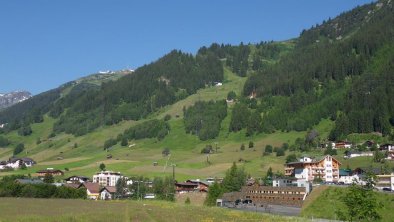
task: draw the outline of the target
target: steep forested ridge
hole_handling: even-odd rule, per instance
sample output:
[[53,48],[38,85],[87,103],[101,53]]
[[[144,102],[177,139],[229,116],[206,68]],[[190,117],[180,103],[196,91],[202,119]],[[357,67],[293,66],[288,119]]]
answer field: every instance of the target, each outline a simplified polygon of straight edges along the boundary
[[[267,131],[275,129],[286,130],[305,130],[317,123],[323,118],[337,119],[335,128],[331,135],[331,139],[338,139],[352,132],[369,132],[376,131],[385,134],[390,133],[389,119],[393,122],[394,113],[392,96],[393,80],[392,58],[394,37],[394,18],[393,3],[389,1],[380,1],[380,2],[358,7],[322,24],[303,32],[297,40],[294,51],[281,58],[279,62],[272,65],[264,67],[249,77],[244,87],[244,96],[255,93],[261,98],[262,104],[261,110],[264,114],[263,123],[264,127]],[[372,64],[380,69],[371,68]],[[382,52],[386,56],[379,56]]]
[[[187,54],[175,50],[152,63],[139,68],[133,73],[114,81],[108,81],[98,85],[86,83],[75,86],[66,94],[62,94],[70,83],[58,88],[41,94],[8,109],[0,112],[0,123],[8,123],[7,129],[17,129],[42,120],[45,113],[56,119],[53,129],[56,133],[64,132],[76,135],[84,135],[100,126],[116,124],[123,120],[140,120],[161,109],[197,92],[197,90],[224,80],[223,70],[225,66],[241,77],[247,77],[242,96],[238,96],[232,109],[229,131],[236,132],[246,129],[247,136],[262,132],[270,133],[278,130],[285,131],[303,131],[311,128],[322,120],[328,118],[335,121],[335,126],[329,135],[332,140],[342,139],[352,133],[380,132],[384,135],[392,134],[394,122],[394,64],[394,19],[393,2],[388,0],[381,1],[358,7],[302,32],[298,38],[282,42],[263,42],[256,44],[225,45],[215,43],[208,47],[201,47],[196,55]],[[221,126],[221,122],[227,114],[227,105],[223,102],[200,102],[184,110],[184,123],[186,132],[197,134],[203,140],[215,138]]]
[[115,124],[122,120],[138,120],[145,117],[150,113],[196,92],[196,90],[203,87],[207,84],[211,84],[223,80],[223,68],[221,63],[218,58],[211,54],[198,54],[194,56],[174,50],[157,61],[139,68],[131,75],[124,76],[120,80],[101,84],[101,89],[95,89],[69,96],[63,100],[59,100],[54,106],[53,110],[58,110],[55,112],[51,112],[55,118],[60,115],[60,119],[55,123],[54,128],[55,132],[62,132],[71,133],[77,135],[82,135],[104,124],[110,125]]

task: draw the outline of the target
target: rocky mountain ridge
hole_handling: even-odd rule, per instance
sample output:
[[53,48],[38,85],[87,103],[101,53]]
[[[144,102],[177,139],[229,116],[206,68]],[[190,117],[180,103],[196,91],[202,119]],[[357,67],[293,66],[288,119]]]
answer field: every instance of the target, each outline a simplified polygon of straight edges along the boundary
[[17,103],[19,103],[28,99],[33,96],[31,94],[31,93],[27,91],[12,91],[14,92],[4,93],[0,93],[0,109],[3,109],[11,106]]

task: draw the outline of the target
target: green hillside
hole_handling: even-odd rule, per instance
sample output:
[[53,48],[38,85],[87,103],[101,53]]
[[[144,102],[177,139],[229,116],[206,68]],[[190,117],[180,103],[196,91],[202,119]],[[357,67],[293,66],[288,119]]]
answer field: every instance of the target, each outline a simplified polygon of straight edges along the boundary
[[[100,163],[105,163],[108,170],[119,171],[127,175],[161,176],[173,173],[171,165],[175,164],[176,179],[181,180],[193,178],[222,177],[234,161],[240,164],[254,177],[263,177],[269,167],[282,173],[287,154],[322,156],[325,150],[317,147],[330,140],[347,139],[356,144],[372,139],[379,143],[392,142],[394,137],[393,70],[394,15],[392,1],[383,1],[362,6],[302,32],[299,38],[281,42],[263,42],[255,44],[225,45],[215,43],[208,47],[201,47],[195,55],[174,50],[155,61],[139,68],[132,73],[119,72],[114,74],[92,75],[63,85],[0,112],[0,123],[7,123],[4,129],[0,129],[0,137],[6,141],[0,151],[0,161],[12,156],[16,146],[22,142],[26,148],[16,156],[29,156],[39,163],[32,168],[8,172],[0,172],[0,176],[12,174],[34,174],[37,170],[49,167],[65,170],[66,175],[91,175],[98,171]],[[338,151],[337,157],[345,167],[383,166],[383,163],[374,163],[372,157],[347,160],[343,159],[343,151]],[[285,150],[285,155],[270,154],[263,155],[266,145]],[[163,156],[162,151],[166,148],[170,149],[171,156]],[[235,100],[227,103],[223,102],[230,94]],[[216,104],[222,112],[214,112],[212,104]],[[214,150],[208,155],[202,152],[204,148]],[[249,148],[249,142],[253,142],[253,147]],[[391,168],[394,164],[386,163]]]
[[[309,218],[317,218],[338,219],[337,211],[341,210],[346,207],[340,199],[346,192],[345,188],[337,187],[319,187],[318,189],[314,190],[302,209],[301,216]],[[394,207],[394,196],[390,194],[378,192],[376,193],[378,202],[383,205],[377,209],[382,218],[383,222],[388,221],[386,222],[392,221],[392,210]]]

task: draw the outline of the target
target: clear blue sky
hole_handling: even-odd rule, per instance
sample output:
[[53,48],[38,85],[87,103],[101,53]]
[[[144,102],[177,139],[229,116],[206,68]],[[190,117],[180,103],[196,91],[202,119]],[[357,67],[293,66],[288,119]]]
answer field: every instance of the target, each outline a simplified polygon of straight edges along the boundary
[[125,0],[36,0],[32,1],[18,0],[0,0],[0,92],[24,89],[36,94],[56,87],[64,83],[101,70],[116,70],[126,68],[135,68],[155,60],[174,49],[194,53],[202,46],[207,46],[214,42],[235,44],[253,42],[259,42],[263,40],[284,40],[297,37],[302,29],[306,29],[317,23],[351,9],[356,6],[371,2],[371,0],[298,0],[273,0],[269,1],[255,0],[197,0],[193,1],[179,0],[143,0],[139,1]]

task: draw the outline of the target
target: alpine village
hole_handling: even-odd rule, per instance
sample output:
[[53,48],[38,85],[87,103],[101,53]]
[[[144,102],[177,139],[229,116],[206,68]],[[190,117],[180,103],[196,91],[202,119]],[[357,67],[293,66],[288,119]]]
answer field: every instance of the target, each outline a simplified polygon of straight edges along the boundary
[[[299,37],[283,41],[266,41],[234,45],[217,43],[202,47],[192,54],[176,50],[171,51],[155,61],[137,68],[112,71],[102,71],[65,83],[58,87],[35,95],[24,94],[16,99],[8,99],[0,111],[0,221],[388,221],[394,221],[394,1],[380,0],[359,6],[304,30],[300,30]],[[5,94],[0,94],[0,99],[6,99]]]

